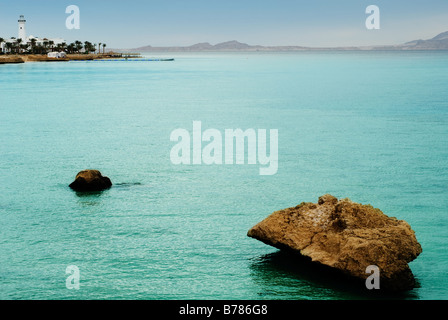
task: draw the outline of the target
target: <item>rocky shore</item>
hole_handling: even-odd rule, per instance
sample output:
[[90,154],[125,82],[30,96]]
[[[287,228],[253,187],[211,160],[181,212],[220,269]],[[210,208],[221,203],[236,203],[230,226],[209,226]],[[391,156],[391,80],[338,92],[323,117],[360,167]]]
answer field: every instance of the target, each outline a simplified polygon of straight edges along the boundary
[[366,272],[369,266],[376,266],[380,272],[380,288],[391,291],[402,291],[411,289],[416,286],[416,282],[408,263],[416,258],[422,252],[422,248],[409,224],[405,221],[390,217],[374,207],[353,202],[349,199],[340,200],[330,195],[325,195],[319,198],[318,203],[302,203],[297,206],[275,212],[248,231],[248,236],[280,249],[285,249],[300,253],[303,256],[310,258],[312,262],[332,268],[355,279],[367,280],[370,274]]
[[117,59],[122,58],[120,54],[111,53],[109,54],[68,54],[66,58],[52,58],[45,55],[6,55],[0,56],[0,64],[10,64],[30,62],[57,62],[80,61],[88,61],[106,59]]
[[0,64],[13,64],[24,63],[25,61],[21,57],[15,56],[0,56]]

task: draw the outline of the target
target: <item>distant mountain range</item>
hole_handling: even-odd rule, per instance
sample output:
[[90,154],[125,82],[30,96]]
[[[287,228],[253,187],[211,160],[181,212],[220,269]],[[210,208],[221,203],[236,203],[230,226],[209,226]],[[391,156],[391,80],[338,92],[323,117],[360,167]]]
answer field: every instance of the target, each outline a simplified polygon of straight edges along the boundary
[[122,51],[151,52],[230,52],[235,51],[252,52],[261,51],[259,52],[280,51],[307,51],[311,50],[315,51],[338,50],[448,50],[448,31],[442,33],[431,39],[425,40],[416,40],[399,45],[372,46],[352,47],[330,47],[322,48],[298,46],[269,46],[251,45],[239,42],[234,40],[213,45],[207,42],[195,44],[191,46],[165,47],[153,47],[149,45],[143,47],[131,49],[114,49],[114,51]]
[[448,48],[448,31],[446,32],[440,33],[440,34],[433,38],[428,40],[417,40],[405,43],[403,46],[404,48],[413,49],[423,50],[427,49],[436,50],[447,50]]
[[132,49],[133,51],[144,52],[202,52],[200,51],[209,52],[232,51],[282,51],[303,50],[307,49],[306,47],[290,46],[267,46],[251,45],[239,42],[234,40],[213,45],[207,42],[195,44],[191,46],[181,47],[156,47],[148,46]]

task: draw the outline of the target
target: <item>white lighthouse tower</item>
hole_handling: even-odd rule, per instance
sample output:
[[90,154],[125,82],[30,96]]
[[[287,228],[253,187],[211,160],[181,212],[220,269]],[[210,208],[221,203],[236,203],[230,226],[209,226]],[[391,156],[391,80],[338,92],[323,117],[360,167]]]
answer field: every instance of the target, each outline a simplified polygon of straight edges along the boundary
[[18,35],[18,39],[22,39],[23,42],[25,42],[27,41],[26,34],[26,29],[25,27],[26,21],[23,15],[20,15],[20,17],[18,21],[19,25]]

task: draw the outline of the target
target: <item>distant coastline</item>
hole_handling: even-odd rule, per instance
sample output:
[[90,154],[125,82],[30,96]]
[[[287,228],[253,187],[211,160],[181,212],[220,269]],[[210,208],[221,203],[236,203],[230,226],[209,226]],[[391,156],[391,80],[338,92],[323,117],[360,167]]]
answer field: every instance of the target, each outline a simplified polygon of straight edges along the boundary
[[[213,45],[207,42],[203,43],[199,43],[191,46],[159,47],[147,46],[130,49],[111,49],[111,51],[106,53],[75,53],[67,54],[65,58],[52,58],[45,54],[8,54],[0,55],[0,65],[5,64],[15,64],[29,62],[57,62],[87,60],[113,59],[134,58],[141,58],[141,54],[147,53],[200,52],[280,52],[333,51],[417,51],[448,50],[448,31],[439,34],[432,39],[424,40],[416,40],[398,45],[368,46],[332,47],[316,47],[294,46],[271,46],[251,45],[239,42],[234,40]],[[128,52],[139,52],[130,54]]]
[[65,58],[53,58],[46,55],[33,54],[11,55],[0,55],[0,64],[18,64],[28,62],[57,62],[80,61],[89,61],[107,59],[114,59],[135,58],[139,58],[141,54],[129,54],[110,52],[112,53],[100,54],[67,54]]
[[432,39],[424,40],[416,40],[402,44],[396,45],[364,46],[334,47],[317,47],[295,46],[271,46],[251,45],[239,42],[234,40],[213,45],[207,42],[195,44],[190,46],[158,47],[154,47],[150,45],[131,49],[113,49],[114,51],[119,52],[133,51],[142,53],[149,52],[233,52],[237,51],[244,52],[284,52],[307,51],[382,51],[386,50],[393,51],[433,50],[448,50],[448,31],[439,34]]

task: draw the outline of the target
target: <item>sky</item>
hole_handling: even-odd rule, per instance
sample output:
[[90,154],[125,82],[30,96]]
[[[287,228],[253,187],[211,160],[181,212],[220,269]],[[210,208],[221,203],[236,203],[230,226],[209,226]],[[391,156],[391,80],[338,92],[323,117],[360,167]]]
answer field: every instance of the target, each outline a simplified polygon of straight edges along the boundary
[[[278,45],[290,45],[320,47],[377,45],[399,44],[418,39],[428,39],[448,30],[448,0],[442,0],[267,0],[119,0],[20,0],[8,1],[0,0],[0,38],[18,37],[18,17],[23,14],[27,22],[27,35],[51,38],[63,38],[69,43],[75,40],[106,43],[109,48],[135,48],[148,45],[157,46],[187,46],[207,41],[212,44],[233,40],[255,45],[273,46]],[[66,28],[66,8],[70,5],[77,5],[80,10],[80,30],[70,30]],[[380,30],[367,30],[365,23],[368,16],[365,9],[370,5],[377,5],[380,10]]]

